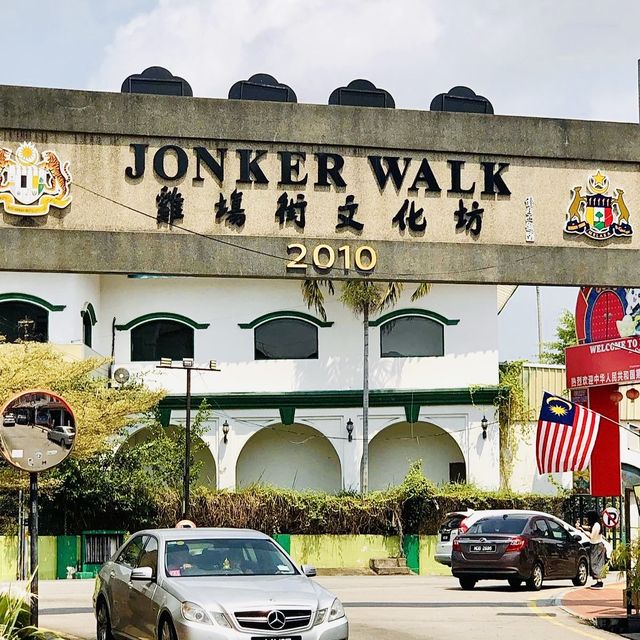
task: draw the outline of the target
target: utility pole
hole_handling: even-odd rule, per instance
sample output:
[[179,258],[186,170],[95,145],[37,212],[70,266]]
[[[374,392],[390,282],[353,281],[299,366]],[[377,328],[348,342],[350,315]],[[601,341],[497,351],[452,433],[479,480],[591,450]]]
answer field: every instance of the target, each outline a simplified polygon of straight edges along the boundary
[[183,358],[181,366],[173,366],[173,361],[169,358],[161,358],[160,363],[156,368],[167,369],[171,369],[186,370],[186,409],[185,432],[185,454],[183,466],[183,492],[182,519],[186,520],[190,520],[190,479],[191,457],[191,371],[219,371],[216,360],[210,360],[208,368],[198,367],[194,367],[194,362],[193,358]]
[[538,357],[540,363],[542,359],[543,345],[542,313],[541,306],[540,286],[535,286],[536,292],[537,314],[538,343]]

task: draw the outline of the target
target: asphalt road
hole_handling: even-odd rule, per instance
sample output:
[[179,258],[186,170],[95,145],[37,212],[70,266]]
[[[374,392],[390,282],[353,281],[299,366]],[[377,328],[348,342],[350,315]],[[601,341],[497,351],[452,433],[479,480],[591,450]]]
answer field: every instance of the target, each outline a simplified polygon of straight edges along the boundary
[[[459,640],[466,637],[475,640],[541,640],[577,640],[586,638],[612,640],[615,636],[596,629],[572,617],[555,604],[555,599],[572,587],[569,583],[556,583],[537,593],[522,591],[514,592],[499,582],[480,583],[473,592],[462,591],[452,577],[387,576],[352,576],[346,577],[319,577],[317,581],[340,597],[345,605],[351,627],[350,640]],[[40,625],[81,638],[95,638],[95,621],[91,607],[93,580],[41,581]]]
[[35,470],[48,467],[67,456],[67,450],[60,445],[50,440],[47,436],[48,431],[44,428],[39,426],[23,425],[10,426],[0,425],[0,434],[8,452],[22,468],[31,468]]

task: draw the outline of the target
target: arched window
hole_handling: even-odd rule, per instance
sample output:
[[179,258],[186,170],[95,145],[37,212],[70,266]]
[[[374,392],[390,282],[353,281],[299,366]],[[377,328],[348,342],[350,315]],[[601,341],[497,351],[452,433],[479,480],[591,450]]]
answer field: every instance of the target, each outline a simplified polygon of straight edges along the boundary
[[0,335],[8,342],[26,341],[39,342],[48,342],[48,310],[40,306],[24,301],[12,301],[0,302]]
[[407,315],[391,319],[380,326],[381,357],[411,357],[444,356],[444,328],[442,324],[429,318],[425,317]]
[[265,322],[256,327],[254,336],[255,342],[255,360],[292,359],[318,359],[318,327],[309,322],[292,318],[280,318]]
[[177,321],[160,319],[146,322],[137,326],[131,330],[131,361],[157,361],[161,358],[181,359],[194,356],[194,332],[193,328]]

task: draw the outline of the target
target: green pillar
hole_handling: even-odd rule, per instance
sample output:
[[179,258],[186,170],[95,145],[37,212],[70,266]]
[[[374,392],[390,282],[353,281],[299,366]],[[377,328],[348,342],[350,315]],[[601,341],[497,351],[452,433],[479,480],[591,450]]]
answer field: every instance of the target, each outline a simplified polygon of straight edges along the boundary
[[57,562],[56,579],[65,579],[67,576],[67,567],[72,566],[77,569],[78,561],[78,536],[57,536],[56,542],[57,544]]
[[291,534],[275,534],[271,537],[286,551],[286,553],[290,554],[291,546]]
[[419,560],[419,536],[414,534],[410,534],[403,537],[403,552],[406,558],[407,565],[412,572],[419,574],[420,565]]

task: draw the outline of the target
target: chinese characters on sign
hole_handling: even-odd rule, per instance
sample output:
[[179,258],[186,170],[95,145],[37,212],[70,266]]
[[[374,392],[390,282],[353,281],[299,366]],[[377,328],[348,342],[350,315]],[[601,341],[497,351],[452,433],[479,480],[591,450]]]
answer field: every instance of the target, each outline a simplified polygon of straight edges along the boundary
[[222,193],[220,193],[218,202],[214,206],[216,212],[215,217],[216,222],[220,222],[224,219],[230,226],[243,227],[246,221],[246,217],[245,210],[241,206],[243,193],[234,190],[230,196],[232,208],[228,209],[227,202]]
[[396,215],[392,218],[392,224],[397,224],[400,231],[405,231],[408,224],[410,230],[414,232],[424,232],[427,226],[427,221],[423,217],[423,208],[416,209],[415,201],[414,203],[413,199],[410,203],[409,199],[405,199],[404,203]]
[[176,221],[184,218],[183,209],[184,198],[175,186],[171,191],[165,185],[156,197],[157,217],[157,222],[172,225]]
[[478,201],[473,201],[470,213],[466,207],[465,208],[462,198],[459,202],[458,210],[453,213],[456,218],[456,230],[464,229],[467,233],[471,233],[474,237],[480,234],[482,227],[482,216],[484,209],[479,207]]
[[526,242],[535,242],[534,222],[533,211],[534,199],[530,196],[524,200],[526,209],[525,212],[525,238]]
[[356,203],[353,195],[348,195],[346,198],[345,204],[338,207],[338,222],[336,225],[336,230],[348,228],[358,231],[362,231],[364,224],[354,220],[354,215],[355,217],[359,205]]
[[277,200],[278,205],[275,216],[281,227],[289,222],[293,222],[299,229],[304,229],[306,222],[305,212],[306,212],[307,203],[303,194],[298,194],[295,201],[293,199],[289,200],[288,195],[285,191]]

